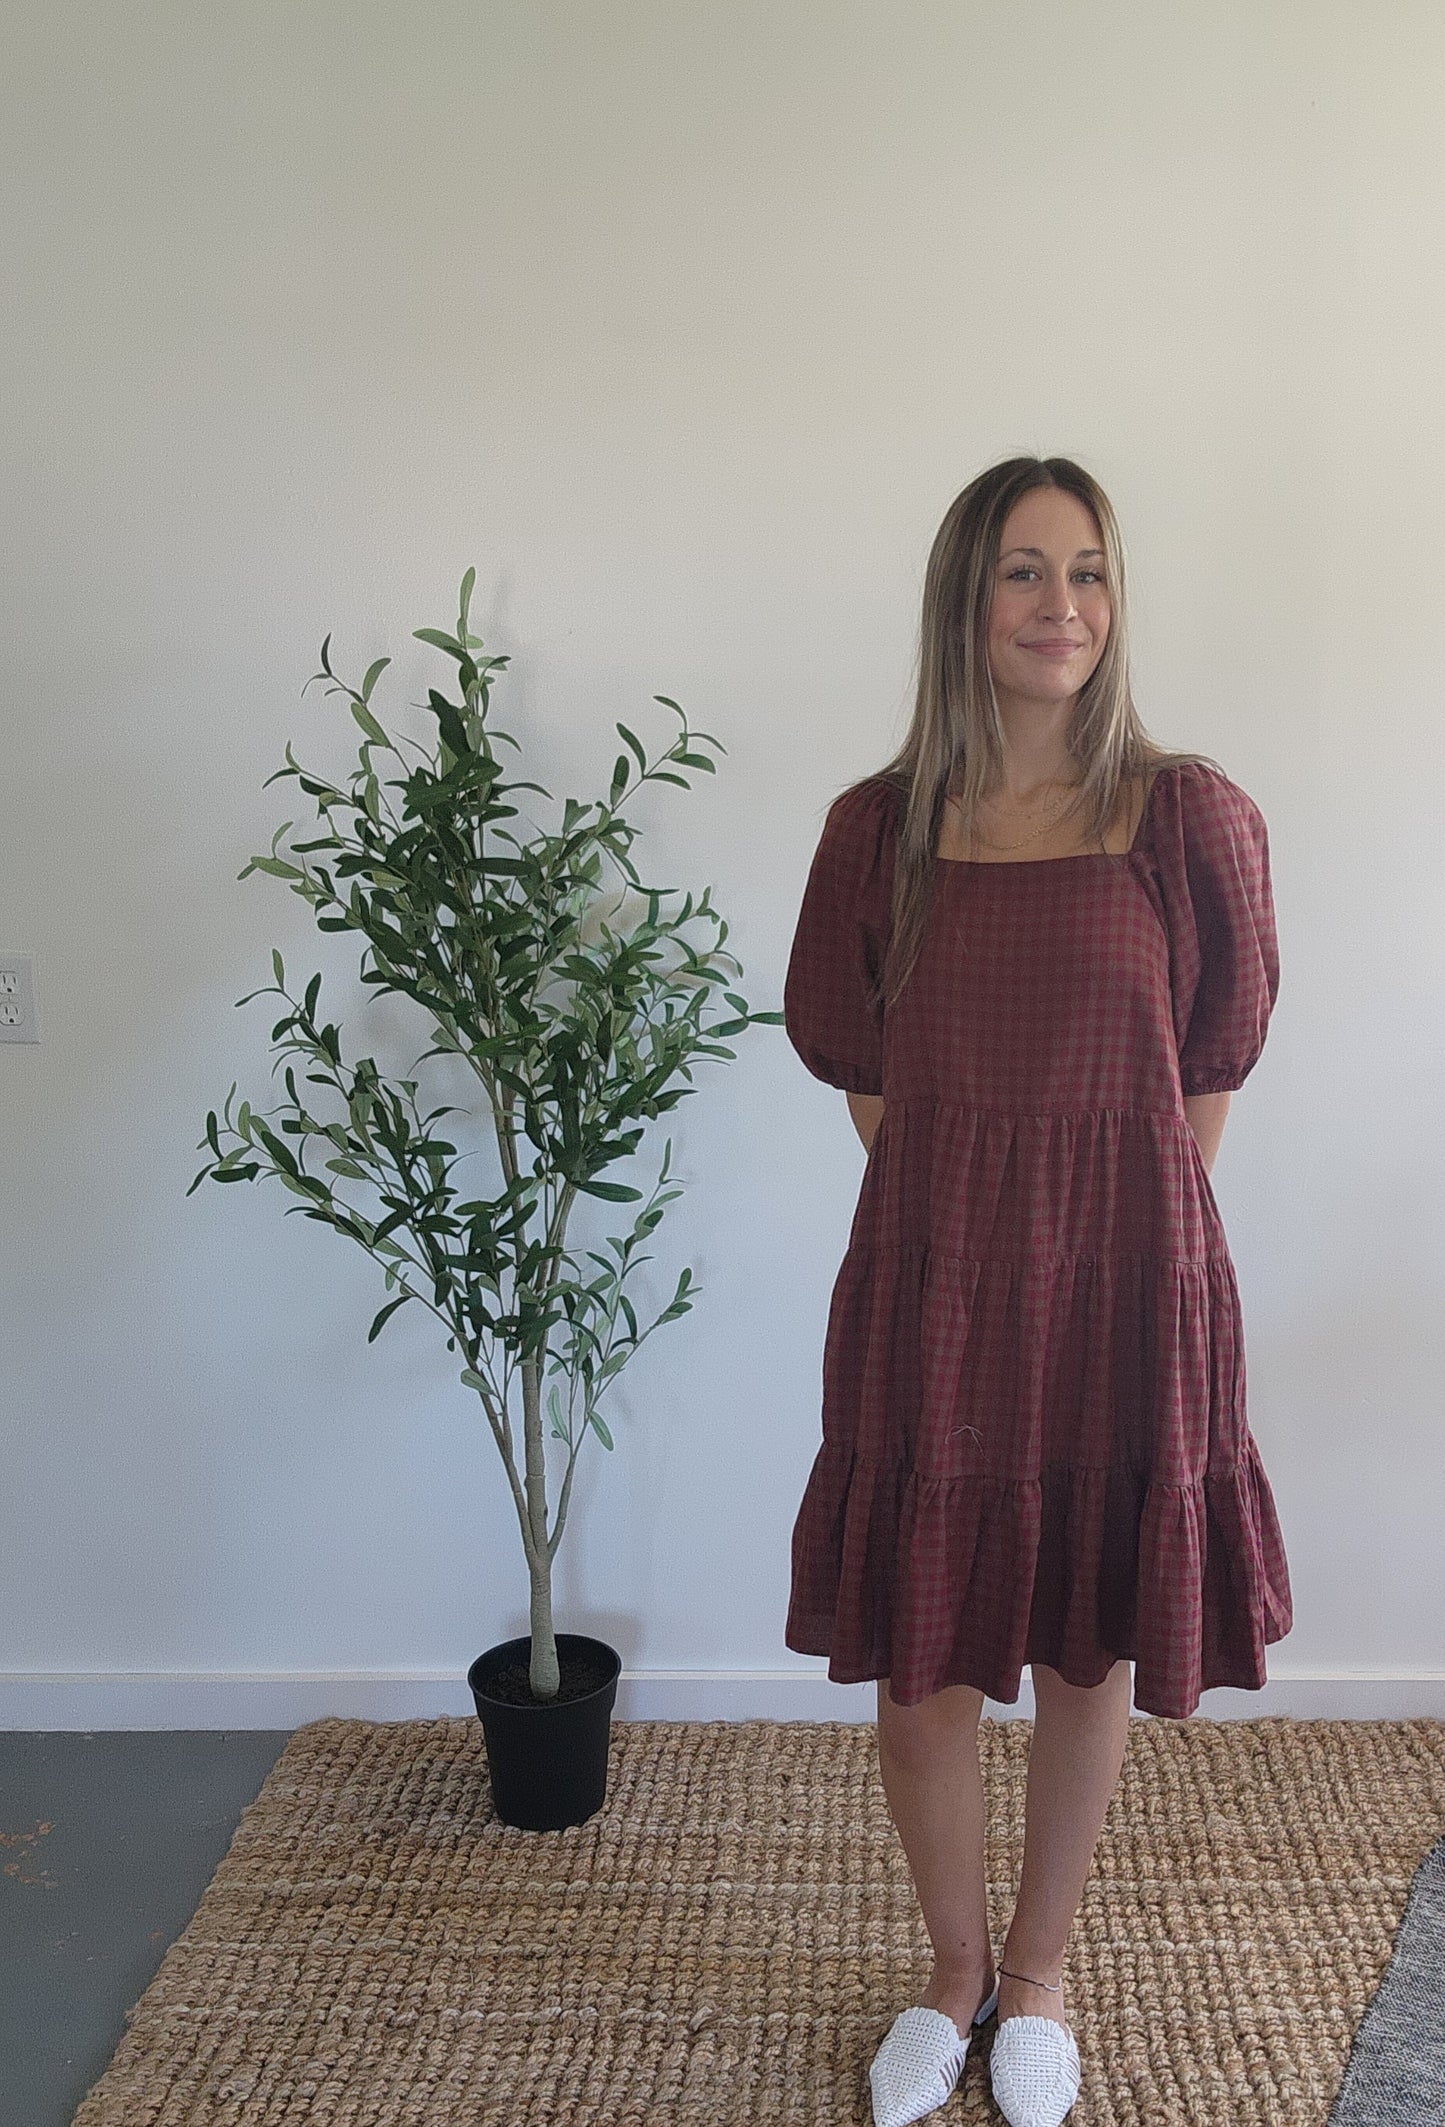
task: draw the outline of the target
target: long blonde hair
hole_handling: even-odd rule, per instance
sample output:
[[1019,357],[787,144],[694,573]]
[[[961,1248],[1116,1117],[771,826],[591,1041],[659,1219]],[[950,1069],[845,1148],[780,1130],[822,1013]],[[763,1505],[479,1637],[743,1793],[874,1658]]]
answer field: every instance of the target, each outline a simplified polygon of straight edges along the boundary
[[916,702],[907,737],[890,761],[861,782],[886,778],[897,787],[902,814],[894,870],[891,937],[878,999],[890,1004],[906,984],[921,944],[931,896],[945,801],[952,790],[965,832],[972,830],[979,802],[999,787],[1005,765],[1004,738],[987,656],[987,630],[1003,526],[1018,499],[1034,488],[1051,485],[1072,494],[1089,509],[1099,527],[1111,622],[1102,656],[1080,693],[1067,735],[1068,754],[1082,765],[1081,788],[1089,838],[1102,840],[1118,812],[1121,789],[1135,777],[1148,777],[1165,765],[1193,761],[1219,768],[1211,756],[1162,748],[1145,732],[1130,689],[1124,546],[1115,512],[1098,481],[1070,458],[1017,456],[982,471],[953,500],[932,543],[925,576],[916,662]]

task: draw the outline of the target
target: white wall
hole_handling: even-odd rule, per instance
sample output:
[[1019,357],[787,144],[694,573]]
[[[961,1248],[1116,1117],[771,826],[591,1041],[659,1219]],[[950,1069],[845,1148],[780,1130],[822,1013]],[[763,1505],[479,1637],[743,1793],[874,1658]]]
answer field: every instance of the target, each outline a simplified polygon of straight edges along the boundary
[[[476,625],[512,662],[496,701],[553,793],[603,794],[622,718],[665,745],[671,694],[729,749],[716,778],[648,799],[643,871],[716,890],[756,1008],[776,1008],[796,906],[826,800],[902,734],[924,556],[947,502],[981,466],[1020,448],[1080,456],[1116,499],[1134,569],[1136,697],[1156,736],[1216,754],[1269,819],[1284,973],[1267,1052],[1234,1106],[1215,1173],[1246,1305],[1251,1414],[1286,1526],[1298,1614],[1266,1695],[1209,1694],[1203,1711],[1442,1711],[1442,730],[1440,580],[1444,17],[1431,5],[1010,6],[975,0],[144,6],[51,0],[11,12],[3,73],[6,705],[0,800],[0,948],[37,955],[43,1043],[0,1049],[0,1380],[5,1438],[0,1725],[290,1724],[320,1712],[462,1712],[471,1655],[528,1627],[522,1549],[496,1451],[427,1316],[405,1309],[368,1349],[380,1273],[271,1185],[186,1192],[205,1114],[232,1082],[265,1101],[272,1001],[232,1008],[269,977],[271,945],[356,1017],[355,955],[278,882],[235,875],[296,807],[294,783],[261,788],[290,738],[306,762],[343,769],[354,729],[307,679],[326,630],[347,673],[390,651],[379,701],[395,717],[432,667],[409,630],[449,619],[462,570],[477,565]],[[821,1336],[863,1162],[842,1096],[806,1077],[778,1029],[754,1030],[671,1119],[686,1194],[658,1233],[645,1297],[662,1306],[686,1261],[705,1288],[694,1313],[652,1338],[608,1405],[618,1450],[586,1452],[557,1574],[557,1623],[612,1639],[627,1664],[618,1711],[872,1715],[872,1687],[842,1693],[782,1646],[790,1528],[817,1439]]]

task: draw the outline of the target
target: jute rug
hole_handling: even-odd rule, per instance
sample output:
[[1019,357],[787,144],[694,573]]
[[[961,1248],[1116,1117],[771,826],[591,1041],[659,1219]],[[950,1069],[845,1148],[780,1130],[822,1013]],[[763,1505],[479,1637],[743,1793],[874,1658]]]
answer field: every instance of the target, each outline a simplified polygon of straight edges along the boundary
[[[502,1826],[491,1811],[483,1732],[475,1718],[375,1724],[331,1718],[298,1729],[241,1822],[197,1912],[134,2010],[111,2064],[76,2112],[74,2127],[684,2127],[868,2127],[868,2065],[893,2016],[923,1990],[930,1945],[879,1777],[872,1724],[613,1722],[607,1803],[585,1826],[544,1834]],[[1072,1936],[1064,1976],[1085,2079],[1069,2127],[1324,2127],[1359,2024],[1385,1972],[1415,1871],[1445,1828],[1445,1723],[1137,1720]],[[1029,1720],[983,1721],[980,1735],[990,1808],[988,1868],[995,1954],[1011,1917],[1022,1851]],[[978,2036],[940,2126],[1000,2120],[987,2084],[991,2023]]]

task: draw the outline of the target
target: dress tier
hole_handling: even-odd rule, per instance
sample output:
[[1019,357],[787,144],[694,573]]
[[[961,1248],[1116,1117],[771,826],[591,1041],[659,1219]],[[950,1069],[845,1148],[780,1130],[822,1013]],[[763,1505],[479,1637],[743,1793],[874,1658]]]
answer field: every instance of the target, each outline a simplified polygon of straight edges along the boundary
[[1262,1687],[1266,1648],[1293,1627],[1289,1571],[1271,1489],[1246,1416],[1245,1348],[1235,1272],[1210,1178],[1182,1106],[1184,1095],[1238,1089],[1260,1055],[1279,982],[1266,825],[1252,799],[1220,771],[1187,761],[1157,771],[1128,852],[996,863],[938,860],[925,940],[908,987],[885,1017],[869,1003],[864,982],[882,964],[902,799],[889,781],[872,777],[832,803],[806,886],[783,993],[787,1034],[808,1069],[828,1084],[885,1098],[830,1305],[823,1358],[822,1437],[794,1526],[787,1647],[829,1658],[829,1678],[843,1684],[886,1677],[903,1705],[962,1682],[1003,1703],[1018,1699],[1023,1664],[1044,1661],[1077,1686],[1096,1686],[1120,1657],[1134,1661],[1133,1704],[1152,1715],[1186,1718],[1212,1686]]

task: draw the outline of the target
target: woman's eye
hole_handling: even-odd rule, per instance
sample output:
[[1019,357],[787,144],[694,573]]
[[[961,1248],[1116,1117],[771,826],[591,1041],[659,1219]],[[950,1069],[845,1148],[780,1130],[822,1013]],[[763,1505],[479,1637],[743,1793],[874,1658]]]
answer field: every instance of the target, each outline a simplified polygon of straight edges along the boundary
[[[1008,573],[1008,581],[1024,575],[1038,573],[1031,565],[1020,565]],[[1097,581],[1102,581],[1102,572],[1094,570],[1083,570],[1075,573],[1081,576],[1085,576]]]

